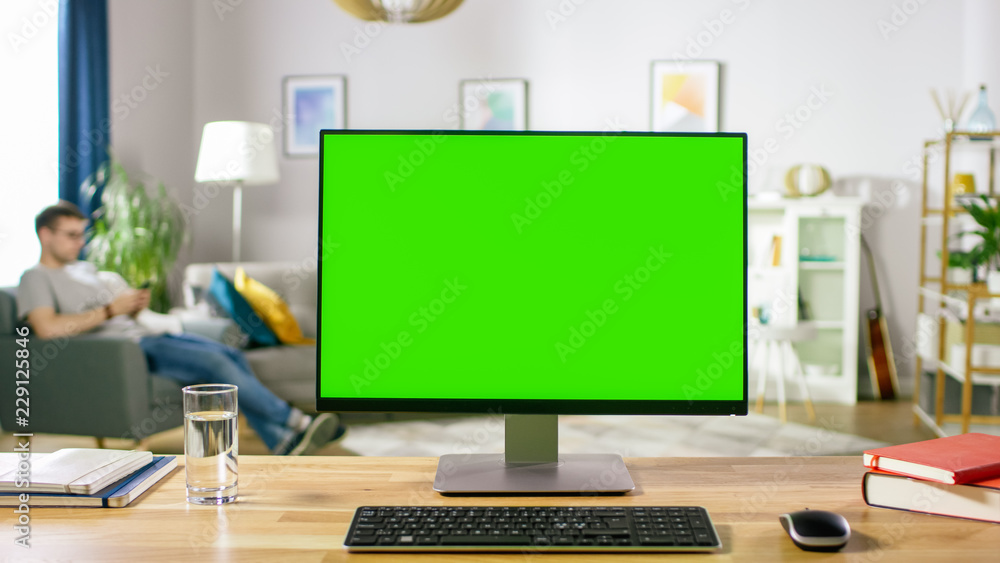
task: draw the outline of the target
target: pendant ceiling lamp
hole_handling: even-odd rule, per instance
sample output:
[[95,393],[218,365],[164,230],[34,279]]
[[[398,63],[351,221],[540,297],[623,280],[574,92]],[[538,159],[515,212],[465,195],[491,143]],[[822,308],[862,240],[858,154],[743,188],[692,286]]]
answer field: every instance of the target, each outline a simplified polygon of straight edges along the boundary
[[336,4],[352,15],[364,20],[397,23],[419,23],[438,19],[450,13],[460,5],[463,0],[334,0]]

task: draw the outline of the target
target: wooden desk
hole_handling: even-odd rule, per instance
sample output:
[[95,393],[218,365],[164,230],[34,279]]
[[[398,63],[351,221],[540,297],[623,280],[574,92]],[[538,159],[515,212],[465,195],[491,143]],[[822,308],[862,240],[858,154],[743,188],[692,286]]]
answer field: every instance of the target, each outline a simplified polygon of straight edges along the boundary
[[[13,509],[0,508],[0,560],[28,558],[58,561],[333,561],[352,559],[383,562],[414,560],[414,554],[348,554],[341,545],[356,506],[369,504],[494,505],[622,505],[703,505],[710,511],[725,548],[717,554],[626,555],[466,554],[421,556],[423,561],[453,560],[468,561],[498,560],[587,561],[610,557],[636,560],[769,562],[795,559],[833,561],[1000,561],[1000,525],[866,507],[860,495],[862,469],[860,457],[790,458],[628,458],[627,463],[638,489],[625,497],[519,497],[483,498],[443,497],[430,490],[437,458],[299,457],[241,456],[240,461],[240,502],[222,507],[193,506],[185,501],[183,468],[179,468],[132,506],[120,509],[85,509],[39,508],[31,510],[31,550],[13,545]],[[805,553],[794,546],[778,522],[778,514],[808,507],[842,513],[854,528],[851,542],[838,554]]]

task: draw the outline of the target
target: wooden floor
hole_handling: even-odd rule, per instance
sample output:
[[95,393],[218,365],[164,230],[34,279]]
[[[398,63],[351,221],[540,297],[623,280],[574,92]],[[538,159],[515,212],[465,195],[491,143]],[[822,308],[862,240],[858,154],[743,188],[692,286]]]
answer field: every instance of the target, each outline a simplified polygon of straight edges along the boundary
[[[813,425],[823,428],[895,444],[935,438],[934,433],[922,426],[914,426],[910,400],[891,402],[864,401],[852,406],[829,404],[816,404],[817,421]],[[95,447],[95,439],[87,437],[47,435],[37,435],[31,439],[32,450],[36,452],[50,452],[66,447]],[[183,454],[183,432],[181,427],[152,436],[147,444],[151,451],[163,454]],[[268,450],[241,418],[239,451],[243,454],[267,454]],[[788,404],[788,421],[810,425],[804,406],[800,404]],[[318,451],[315,455],[355,455],[334,443]],[[0,451],[12,451],[14,440],[10,433],[4,433],[0,438]],[[106,443],[107,448],[129,449],[134,445],[131,441],[110,439]],[[765,404],[764,414],[778,417],[778,404]],[[352,422],[362,423],[366,420],[363,416],[355,417],[348,415],[345,419],[349,426]]]
[[[897,401],[862,401],[852,406],[829,404],[816,404],[817,426],[894,444],[906,443],[934,438],[938,436],[923,425],[915,425],[911,400],[905,399]],[[810,425],[805,408],[802,404],[788,404],[788,421]],[[763,413],[778,418],[778,404],[765,404]]]

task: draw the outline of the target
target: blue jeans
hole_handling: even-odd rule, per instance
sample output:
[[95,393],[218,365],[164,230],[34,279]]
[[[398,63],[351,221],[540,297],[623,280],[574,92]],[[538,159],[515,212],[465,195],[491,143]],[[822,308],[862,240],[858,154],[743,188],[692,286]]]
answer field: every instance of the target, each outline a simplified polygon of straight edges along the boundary
[[146,356],[150,372],[173,380],[183,385],[210,383],[232,384],[238,386],[238,407],[252,427],[271,451],[275,451],[278,446],[287,444],[296,433],[286,425],[291,412],[291,406],[276,396],[257,379],[245,357],[239,350],[201,336],[186,334],[165,334],[141,338],[139,343]]

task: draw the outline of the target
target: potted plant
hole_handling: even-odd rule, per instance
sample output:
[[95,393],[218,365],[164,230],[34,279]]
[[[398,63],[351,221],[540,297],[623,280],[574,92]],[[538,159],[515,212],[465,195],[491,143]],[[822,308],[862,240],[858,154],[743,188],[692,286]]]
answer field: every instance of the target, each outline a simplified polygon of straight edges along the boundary
[[162,313],[169,311],[168,277],[176,261],[180,248],[187,240],[184,220],[178,204],[167,192],[163,184],[159,181],[155,190],[148,190],[144,182],[132,180],[120,162],[113,155],[85,184],[83,188],[91,197],[100,185],[104,186],[100,207],[94,213],[86,255],[99,269],[117,272],[134,288],[147,283],[151,293],[150,309]]
[[973,263],[985,267],[985,279],[991,293],[1000,293],[1000,207],[991,198],[984,194],[979,194],[979,197],[960,200],[959,204],[966,210],[979,226],[978,230],[961,232],[958,236],[974,235],[981,239],[970,252]]
[[[971,283],[975,280],[976,266],[974,253],[956,249],[948,251],[948,283],[956,285],[963,285]],[[940,258],[942,254],[939,250],[936,255]]]

